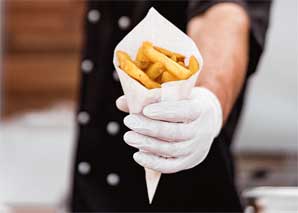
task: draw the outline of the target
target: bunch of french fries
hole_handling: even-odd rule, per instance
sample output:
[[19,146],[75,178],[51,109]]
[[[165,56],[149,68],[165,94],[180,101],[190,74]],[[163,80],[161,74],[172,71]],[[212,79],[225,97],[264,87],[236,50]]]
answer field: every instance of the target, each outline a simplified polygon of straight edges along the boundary
[[132,60],[130,56],[126,52],[118,50],[116,53],[119,63],[119,67],[124,71],[130,76],[144,85],[147,89],[160,88],[161,84],[166,82],[187,79],[199,70],[199,64],[197,60],[193,55],[190,57],[188,67],[185,63],[185,56],[160,47],[154,46],[151,42],[145,41],[142,45],[138,50],[137,55],[135,60]]

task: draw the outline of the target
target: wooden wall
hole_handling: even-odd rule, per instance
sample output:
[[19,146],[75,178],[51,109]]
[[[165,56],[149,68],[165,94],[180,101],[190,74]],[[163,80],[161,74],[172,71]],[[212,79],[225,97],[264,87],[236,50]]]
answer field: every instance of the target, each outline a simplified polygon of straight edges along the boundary
[[4,104],[3,108],[5,117],[24,111],[40,109],[62,100],[76,101],[78,92],[80,57],[82,39],[83,19],[85,1],[77,0],[47,0],[43,1],[35,0],[26,1],[14,0],[8,0],[4,2],[4,72],[3,76],[4,82]]

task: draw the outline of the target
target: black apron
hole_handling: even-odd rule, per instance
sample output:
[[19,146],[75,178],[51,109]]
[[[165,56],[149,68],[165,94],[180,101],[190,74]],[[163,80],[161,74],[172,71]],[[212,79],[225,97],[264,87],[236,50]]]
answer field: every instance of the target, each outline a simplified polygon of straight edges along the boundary
[[[189,19],[204,12],[218,1],[196,1],[188,3],[187,1],[164,2],[146,1],[137,2],[111,1],[89,1],[85,17],[86,25],[85,47],[82,55],[81,71],[80,104],[77,114],[78,128],[78,141],[76,149],[72,195],[70,207],[72,212],[129,211],[172,211],[223,212],[238,212],[242,211],[240,200],[234,182],[234,176],[233,161],[230,149],[232,139],[241,111],[246,86],[246,82],[228,119],[219,136],[215,140],[207,157],[201,164],[191,169],[173,174],[163,174],[151,205],[148,204],[148,199],[143,168],[133,161],[132,154],[137,151],[123,142],[123,134],[128,130],[123,124],[123,119],[126,114],[119,111],[115,105],[115,100],[123,94],[119,80],[112,63],[113,50],[118,42],[145,16],[149,8],[152,6],[184,32]],[[261,10],[265,13],[261,19],[250,12],[252,26],[250,44],[250,58],[247,77],[254,72],[263,48],[265,34],[268,22],[269,4],[259,5],[253,5],[243,1],[239,1],[248,11]]]

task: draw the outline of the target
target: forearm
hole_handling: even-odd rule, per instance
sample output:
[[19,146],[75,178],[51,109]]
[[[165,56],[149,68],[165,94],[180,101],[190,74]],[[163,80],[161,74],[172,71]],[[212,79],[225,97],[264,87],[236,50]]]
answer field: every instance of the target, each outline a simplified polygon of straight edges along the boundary
[[205,87],[211,90],[218,98],[221,104],[223,112],[223,121],[225,122],[242,87],[246,73],[248,57],[249,18],[242,7],[232,3],[221,3],[210,8],[204,15],[193,18],[188,25],[188,33],[199,47],[204,59],[204,67],[196,85]]

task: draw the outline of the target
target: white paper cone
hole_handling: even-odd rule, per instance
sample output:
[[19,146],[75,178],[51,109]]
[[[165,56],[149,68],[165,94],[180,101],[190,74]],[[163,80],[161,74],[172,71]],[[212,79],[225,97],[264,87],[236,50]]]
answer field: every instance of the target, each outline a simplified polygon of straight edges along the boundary
[[[130,113],[141,113],[144,107],[147,105],[155,102],[157,98],[161,101],[188,99],[191,91],[195,84],[203,64],[202,58],[197,46],[195,44],[190,37],[189,37],[157,12],[154,8],[151,8],[145,18],[130,32],[123,38],[115,48],[113,62],[116,70],[119,76],[120,82],[128,103],[128,106]],[[136,58],[137,51],[144,41],[151,41],[154,45],[169,49],[169,50],[180,53],[186,56],[186,64],[188,64],[189,56],[194,55],[200,63],[200,70],[188,79],[184,80],[169,82],[162,84],[161,88],[149,90],[132,78],[119,68],[119,64],[117,60],[116,53],[117,50],[121,50],[127,52],[132,58]],[[145,173],[149,202],[151,203],[155,193],[161,174],[161,173],[145,168]]]
[[156,190],[161,176],[161,173],[147,168],[145,168],[145,174],[147,189],[148,197],[150,205],[151,204]]

